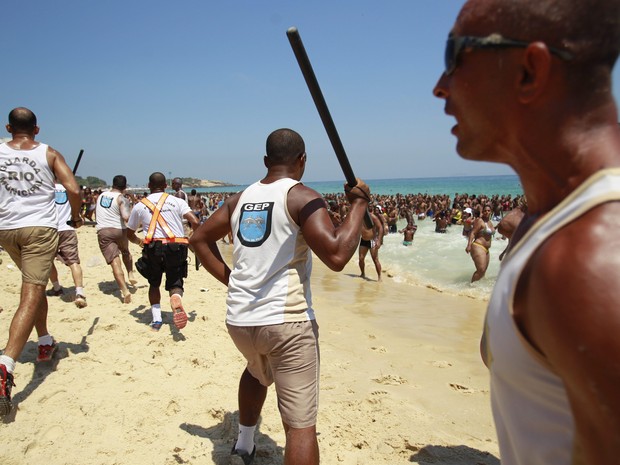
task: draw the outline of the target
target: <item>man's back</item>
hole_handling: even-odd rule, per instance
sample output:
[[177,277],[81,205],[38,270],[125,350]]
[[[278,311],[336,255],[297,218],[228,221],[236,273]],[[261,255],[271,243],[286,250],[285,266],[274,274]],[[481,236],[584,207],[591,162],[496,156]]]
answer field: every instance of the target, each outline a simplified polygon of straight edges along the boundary
[[227,322],[234,325],[247,326],[279,324],[285,321],[306,321],[314,318],[310,290],[311,255],[299,227],[287,214],[287,193],[298,182],[287,177],[268,184],[258,182],[250,186],[242,193],[231,216],[231,228],[235,237],[233,244],[233,267],[230,277],[229,285]]
[[0,229],[11,229],[35,226],[57,227],[57,219],[54,196],[54,175],[47,161],[47,152],[48,146],[44,144],[33,144],[27,148],[16,149],[9,143],[2,143],[0,147]]
[[96,206],[96,218],[97,222],[96,229],[99,230],[105,228],[126,229],[126,224],[122,217],[119,202],[119,197],[123,193],[113,190],[103,192],[98,196]]

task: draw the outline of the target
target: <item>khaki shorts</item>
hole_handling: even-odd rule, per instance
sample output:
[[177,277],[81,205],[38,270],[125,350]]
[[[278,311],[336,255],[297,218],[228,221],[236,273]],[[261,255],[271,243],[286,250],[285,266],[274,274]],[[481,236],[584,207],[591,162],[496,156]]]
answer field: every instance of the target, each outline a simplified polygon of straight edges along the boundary
[[78,249],[78,242],[76,230],[66,230],[64,231],[59,231],[59,240],[58,249],[56,257],[64,264],[68,266],[75,264],[80,264]]
[[279,409],[283,422],[294,428],[307,428],[315,425],[318,412],[318,400],[320,360],[318,338],[318,324],[313,321],[293,322],[276,325],[252,327],[242,327],[227,325],[228,331],[234,343],[246,359],[248,372],[264,386],[268,386],[275,382]]
[[130,254],[126,229],[108,228],[103,228],[97,231],[98,243],[101,251],[108,265],[118,256],[122,254],[125,255]]
[[58,233],[55,228],[43,227],[28,227],[9,230],[0,230],[0,245],[4,248],[15,263],[22,272],[22,281],[28,283],[46,286],[49,278],[54,257],[56,253],[58,245]]

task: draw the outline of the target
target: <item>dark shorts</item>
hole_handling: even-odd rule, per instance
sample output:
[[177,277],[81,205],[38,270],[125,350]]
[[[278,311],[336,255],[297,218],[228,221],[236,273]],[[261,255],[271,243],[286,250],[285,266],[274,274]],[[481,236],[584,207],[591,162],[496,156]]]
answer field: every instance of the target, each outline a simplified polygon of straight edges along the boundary
[[372,244],[370,240],[367,240],[361,239],[360,244],[361,247],[365,247],[370,248],[372,247]]
[[146,264],[148,268],[148,274],[147,279],[150,286],[159,287],[161,284],[163,273],[166,277],[165,286],[166,291],[175,288],[183,289],[183,279],[187,277],[188,266],[187,261],[188,247],[184,244],[164,244],[160,241],[154,241],[144,247],[142,254],[142,259]]
[[68,266],[75,264],[80,264],[78,249],[78,242],[77,235],[75,230],[67,230],[65,231],[59,231],[59,240],[58,249],[56,257],[64,264]]
[[130,254],[126,229],[110,228],[103,228],[97,231],[98,243],[101,251],[108,265],[119,255],[128,255]]

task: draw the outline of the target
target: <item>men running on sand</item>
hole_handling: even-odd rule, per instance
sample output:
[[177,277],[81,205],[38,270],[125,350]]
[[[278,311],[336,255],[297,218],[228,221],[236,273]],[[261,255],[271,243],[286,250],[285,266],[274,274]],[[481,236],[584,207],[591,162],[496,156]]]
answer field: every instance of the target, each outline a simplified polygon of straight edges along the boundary
[[127,186],[127,181],[125,175],[115,175],[111,189],[100,194],[97,200],[96,211],[96,227],[99,246],[107,264],[111,265],[114,278],[121,292],[121,300],[125,303],[131,303],[131,294],[126,283],[122,265],[124,265],[127,272],[129,281],[132,286],[137,283],[133,269],[133,260],[128,244],[126,223],[131,212],[129,201],[123,194]]
[[0,358],[0,416],[6,415],[12,410],[11,393],[14,383],[13,375],[16,363],[34,327],[39,337],[37,362],[50,361],[58,345],[47,329],[48,306],[45,291],[58,245],[57,218],[54,189],[54,179],[58,180],[66,189],[71,207],[71,226],[78,227],[82,224],[80,209],[81,203],[79,187],[69,167],[60,153],[45,144],[34,141],[39,131],[36,116],[29,109],[21,107],[10,111],[7,129],[13,139],[0,145],[0,167],[7,168],[0,170],[0,244],[11,257],[21,271],[22,283],[19,305],[11,322],[7,344]]

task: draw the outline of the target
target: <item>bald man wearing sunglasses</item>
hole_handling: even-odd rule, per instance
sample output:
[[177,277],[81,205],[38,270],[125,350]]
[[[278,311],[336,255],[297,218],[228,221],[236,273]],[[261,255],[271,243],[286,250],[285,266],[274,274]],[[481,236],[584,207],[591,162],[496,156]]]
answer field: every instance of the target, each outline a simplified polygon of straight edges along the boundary
[[446,44],[445,69],[433,92],[445,102],[445,112],[457,120],[451,132],[457,138],[457,153],[465,159],[505,163],[513,168],[520,178],[529,207],[512,238],[510,250],[506,253],[488,307],[481,347],[483,359],[490,371],[492,408],[499,442],[502,465],[561,465],[618,463],[620,439],[620,237],[610,233],[620,228],[620,135],[616,103],[612,93],[611,76],[620,48],[620,0],[470,0],[463,6]]

